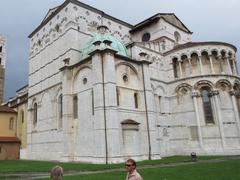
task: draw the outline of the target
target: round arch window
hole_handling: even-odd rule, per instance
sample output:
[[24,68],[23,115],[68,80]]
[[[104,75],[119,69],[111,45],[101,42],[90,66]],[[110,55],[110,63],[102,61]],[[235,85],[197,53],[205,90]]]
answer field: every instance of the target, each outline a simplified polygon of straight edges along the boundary
[[142,42],[145,42],[149,41],[151,36],[150,37],[150,33],[144,33],[142,37]]
[[175,41],[178,43],[181,39],[181,37],[179,33],[180,32],[175,31],[174,34]]

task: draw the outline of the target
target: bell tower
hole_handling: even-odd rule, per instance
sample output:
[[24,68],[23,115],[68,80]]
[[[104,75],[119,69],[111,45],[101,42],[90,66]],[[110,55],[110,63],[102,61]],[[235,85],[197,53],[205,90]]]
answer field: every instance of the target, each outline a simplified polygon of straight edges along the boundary
[[3,96],[4,98],[3,94],[4,88],[5,70],[6,54],[6,40],[1,34],[0,37],[0,106],[3,101]]

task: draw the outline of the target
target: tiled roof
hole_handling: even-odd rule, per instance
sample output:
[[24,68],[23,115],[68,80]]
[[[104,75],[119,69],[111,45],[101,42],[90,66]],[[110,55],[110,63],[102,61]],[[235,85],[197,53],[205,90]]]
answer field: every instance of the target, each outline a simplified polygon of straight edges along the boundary
[[1,137],[0,135],[0,142],[20,142],[20,140],[16,137]]
[[160,18],[162,18],[169,23],[178,28],[188,33],[189,33],[193,34],[192,33],[177,17],[174,13],[160,13],[156,14],[149,18],[139,23],[132,28],[133,29],[129,31],[132,33],[138,30],[140,30],[145,27],[149,25],[150,24],[157,22]]
[[18,113],[16,111],[11,108],[10,108],[7,106],[0,106],[0,112],[11,113]]

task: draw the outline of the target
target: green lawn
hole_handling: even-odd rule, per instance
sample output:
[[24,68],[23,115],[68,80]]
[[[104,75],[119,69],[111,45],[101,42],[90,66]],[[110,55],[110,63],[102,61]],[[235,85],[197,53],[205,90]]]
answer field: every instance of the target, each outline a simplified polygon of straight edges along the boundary
[[[62,166],[65,172],[66,171],[92,171],[108,169],[119,168],[124,168],[124,164],[123,163],[117,164],[103,165],[105,164],[96,164],[74,163],[63,163],[55,162],[39,161],[35,161],[15,160],[11,161],[7,160],[8,161],[2,160],[4,161],[0,161],[0,173],[7,173],[28,172],[49,172],[49,171],[53,166],[58,165]],[[191,161],[189,156],[172,156],[174,157],[169,157],[163,158],[159,160],[145,161],[138,162],[138,166],[146,165],[163,164],[173,163],[180,162],[189,162]],[[202,157],[198,157],[199,160],[220,159],[218,158],[227,158],[229,157],[219,156],[204,156]]]
[[[171,167],[152,168],[148,169],[143,169],[139,170],[140,174],[144,177],[144,180],[240,180],[240,160],[228,160],[224,162],[205,163],[188,165],[183,165]],[[78,179],[85,180],[125,180],[125,172],[115,172],[113,173],[109,173],[89,175],[74,176],[64,177],[64,180],[80,180]],[[49,180],[49,178],[45,179],[40,180]]]
[[[144,180],[173,180],[177,179],[184,180],[216,180],[240,180],[240,157],[228,156],[227,157],[221,156],[202,156],[198,157],[198,163],[189,164],[186,162],[191,162],[190,156],[175,156],[173,157],[169,157],[159,160],[145,161],[137,162],[139,171],[144,178]],[[74,172],[85,171],[91,171],[111,169],[118,169],[118,171],[105,173],[87,175],[71,176],[65,176],[63,180],[106,180],[111,179],[118,180],[125,179],[126,172],[123,163],[119,164],[104,165],[77,163],[62,163],[56,162],[34,161],[27,161],[20,160],[16,161],[0,161],[0,179],[6,179],[7,174],[10,174],[15,177],[14,173],[35,172],[45,172],[48,174],[53,166],[57,164],[63,167],[64,173],[72,171]],[[156,165],[168,165],[166,164],[173,165],[172,167],[151,167]],[[225,160],[217,162],[214,160]],[[213,162],[206,161],[208,160],[213,160]],[[175,163],[182,163],[180,164],[173,164]],[[152,165],[150,167],[145,165]],[[48,180],[48,178],[43,180]]]

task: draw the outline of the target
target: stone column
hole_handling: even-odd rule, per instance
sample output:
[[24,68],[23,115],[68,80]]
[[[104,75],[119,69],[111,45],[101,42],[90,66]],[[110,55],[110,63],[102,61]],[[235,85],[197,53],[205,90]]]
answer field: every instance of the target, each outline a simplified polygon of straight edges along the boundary
[[236,71],[236,66],[234,60],[235,59],[230,58],[229,61],[232,61],[232,68],[231,66],[232,75],[236,75],[237,74]]
[[189,63],[190,73],[190,77],[192,75],[193,71],[191,62],[191,58],[187,57],[189,58],[187,59]]
[[220,64],[220,69],[222,74],[224,74],[224,70],[222,60],[222,56],[221,55],[217,57],[218,60]]
[[203,68],[201,56],[198,56],[199,63],[200,69],[200,73],[202,76],[203,72]]
[[222,115],[219,101],[218,97],[219,93],[217,90],[213,90],[215,91],[212,91],[212,95],[213,95],[216,106],[216,109],[218,120],[220,133],[222,145],[223,148],[226,148],[225,137],[224,129],[223,126]]
[[199,95],[200,94],[195,91],[193,91],[192,94],[193,101],[194,103],[195,115],[196,113],[197,126],[199,141],[200,148],[203,150],[204,149],[203,142],[202,134],[201,125],[199,111],[197,100],[197,97],[201,96]]
[[65,161],[74,161],[75,149],[75,144],[76,136],[75,138],[76,132],[76,126],[73,119],[72,112],[72,96],[71,91],[72,83],[72,72],[68,67],[64,67],[64,68],[62,71],[62,77],[63,81],[62,86],[62,94],[63,110],[63,114],[62,118],[63,124],[62,130],[63,128],[63,155],[62,160]]
[[210,65],[211,69],[211,73],[214,74],[215,73],[214,70],[212,58],[212,55],[209,55]]
[[183,75],[182,68],[182,60],[178,60],[179,67],[180,71],[180,77],[181,79]]
[[236,122],[238,131],[239,143],[240,141],[240,120],[239,113],[237,105],[237,102],[234,90],[232,90],[228,93],[230,93],[232,100],[234,112]]
[[115,59],[114,55],[116,51],[111,49],[109,42],[104,42],[106,49],[101,52],[102,53],[103,69],[102,67],[103,73],[103,83],[104,89],[103,87],[105,102],[105,112],[106,120],[105,118],[106,128],[107,137],[108,159],[109,163],[115,163],[123,161],[120,159],[122,154],[121,149],[122,141],[121,143],[122,137],[120,132],[121,126],[119,119],[117,101],[116,86],[117,88],[117,79],[115,65]]
[[105,132],[105,128],[104,124],[105,124],[104,106],[103,83],[102,61],[102,56],[99,49],[98,51],[97,47],[94,53],[93,51],[92,60],[92,67],[93,85],[94,107],[94,114],[93,119],[94,125],[93,123],[94,139],[94,151],[95,149],[94,156],[95,160],[99,163],[106,163],[106,145]]
[[238,71],[237,67],[236,63],[237,65],[236,59],[233,59],[233,65],[234,71],[234,75],[238,75]]
[[227,61],[229,74],[233,74],[232,69],[230,63],[230,57],[226,57],[225,60]]

